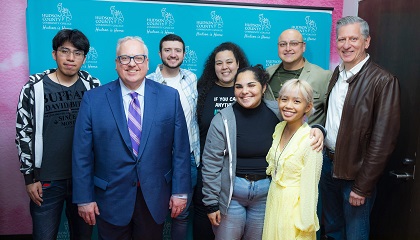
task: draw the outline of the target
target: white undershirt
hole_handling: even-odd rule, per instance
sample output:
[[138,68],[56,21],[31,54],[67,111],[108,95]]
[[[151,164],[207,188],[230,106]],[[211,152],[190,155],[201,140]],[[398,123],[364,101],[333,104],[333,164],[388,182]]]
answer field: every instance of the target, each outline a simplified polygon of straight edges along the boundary
[[349,84],[347,80],[359,72],[362,67],[369,58],[369,54],[367,54],[366,58],[351,69],[350,70],[346,70],[343,63],[340,64],[339,69],[340,73],[337,82],[333,88],[330,95],[328,102],[328,107],[325,127],[328,133],[325,139],[325,146],[335,152],[336,142],[340,125],[343,108],[345,99],[347,95]]
[[[191,130],[191,124],[193,113],[192,107],[189,103],[187,97],[182,89],[181,82],[181,76],[179,72],[178,75],[174,77],[170,78],[164,78],[167,86],[169,86],[177,90],[180,96],[180,99],[183,110],[185,116],[188,132],[190,144],[191,143],[193,142]],[[190,150],[193,151],[192,147]]]

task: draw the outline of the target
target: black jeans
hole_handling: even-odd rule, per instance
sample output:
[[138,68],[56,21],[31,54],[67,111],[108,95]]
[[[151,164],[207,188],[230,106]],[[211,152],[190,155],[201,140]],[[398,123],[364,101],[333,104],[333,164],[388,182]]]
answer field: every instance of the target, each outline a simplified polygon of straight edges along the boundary
[[203,240],[214,240],[215,238],[210,221],[208,218],[206,208],[202,202],[203,196],[202,190],[203,186],[202,177],[202,170],[201,172],[202,165],[198,168],[197,177],[197,184],[194,191],[193,198],[194,209],[193,230],[193,238]]

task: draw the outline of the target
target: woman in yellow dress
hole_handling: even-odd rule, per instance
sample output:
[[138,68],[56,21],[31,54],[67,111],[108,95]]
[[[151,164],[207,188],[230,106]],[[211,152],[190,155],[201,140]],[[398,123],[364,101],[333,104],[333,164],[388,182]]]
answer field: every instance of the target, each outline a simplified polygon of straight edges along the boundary
[[296,79],[292,79],[285,83],[279,93],[278,103],[280,111],[284,120],[277,125],[273,137],[273,142],[267,156],[268,167],[266,173],[272,177],[267,200],[265,218],[263,232],[263,239],[271,240],[278,239],[286,240],[299,239],[316,239],[316,232],[319,228],[319,221],[316,213],[318,197],[318,185],[322,164],[322,153],[316,151],[311,148],[309,135],[311,129],[305,121],[313,110],[313,91],[309,84],[305,81]]

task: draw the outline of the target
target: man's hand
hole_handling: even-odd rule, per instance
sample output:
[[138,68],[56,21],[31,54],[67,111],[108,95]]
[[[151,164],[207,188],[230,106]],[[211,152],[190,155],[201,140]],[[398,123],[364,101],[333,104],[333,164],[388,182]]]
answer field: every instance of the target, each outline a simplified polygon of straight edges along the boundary
[[352,191],[350,192],[349,203],[353,206],[357,206],[355,207],[363,205],[365,202],[365,197],[361,196],[357,194]]
[[26,190],[28,195],[34,203],[40,206],[43,201],[42,196],[43,193],[41,181],[40,183],[39,181],[34,183],[26,185]]
[[216,226],[220,226],[219,225],[221,221],[221,217],[220,210],[217,211],[212,213],[207,214],[210,221],[212,225]]
[[92,202],[90,203],[82,206],[78,206],[78,212],[79,216],[83,218],[87,224],[91,225],[95,225],[96,223],[96,216],[94,215],[99,215],[99,209],[96,202]]
[[171,216],[172,218],[176,218],[185,208],[187,203],[187,199],[178,198],[173,196],[171,196],[169,204],[169,209],[171,209]]
[[312,139],[311,144],[312,148],[318,152],[322,151],[324,144],[323,145],[324,137],[324,136],[321,130],[317,128],[312,128],[310,132],[310,139]]

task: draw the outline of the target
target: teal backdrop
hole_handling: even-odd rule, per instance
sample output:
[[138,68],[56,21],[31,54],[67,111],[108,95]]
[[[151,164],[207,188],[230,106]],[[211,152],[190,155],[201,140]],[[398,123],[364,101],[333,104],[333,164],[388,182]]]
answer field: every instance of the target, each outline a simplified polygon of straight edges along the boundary
[[[160,39],[167,34],[174,33],[180,36],[184,39],[186,47],[186,55],[182,68],[189,69],[199,77],[202,71],[205,60],[214,48],[221,43],[227,41],[235,42],[242,47],[252,64],[261,64],[266,67],[280,62],[277,52],[277,43],[278,35],[284,30],[290,28],[299,30],[302,34],[307,46],[304,56],[311,62],[320,66],[325,69],[329,69],[330,49],[330,38],[332,22],[332,8],[307,8],[287,6],[200,2],[130,1],[61,0],[28,0],[27,13],[27,30],[29,61],[29,73],[41,72],[56,65],[53,58],[44,57],[52,52],[52,39],[59,30],[66,28],[79,29],[89,38],[91,45],[86,61],[82,68],[101,80],[103,84],[118,78],[115,69],[116,45],[118,39],[127,36],[138,36],[142,37],[149,49],[149,73],[155,70],[157,64],[161,63],[158,53]],[[68,239],[67,222],[63,215],[58,239]],[[165,239],[169,239],[170,223],[165,224]]]
[[[64,28],[73,28],[78,29],[85,33],[90,40],[91,48],[83,68],[105,83],[118,78],[115,70],[116,44],[118,39],[130,35],[141,36],[149,48],[150,72],[154,71],[157,65],[161,62],[158,55],[160,39],[167,34],[172,33],[179,35],[184,39],[186,47],[186,56],[182,67],[191,70],[199,77],[203,68],[204,62],[214,47],[225,41],[231,41],[240,45],[247,55],[252,64],[261,64],[266,67],[280,62],[277,52],[277,43],[278,35],[284,30],[290,28],[298,29],[303,35],[307,46],[305,56],[308,60],[326,69],[329,69],[330,49],[330,38],[332,18],[332,8],[307,9],[269,5],[240,5],[229,3],[221,3],[199,2],[195,3],[154,1],[115,1],[69,0],[54,1],[48,0],[28,0],[27,15],[27,27],[29,62],[29,72],[33,73],[42,71],[55,65],[54,59],[44,57],[52,51],[51,40],[58,31]],[[39,56],[43,56],[41,62]]]

